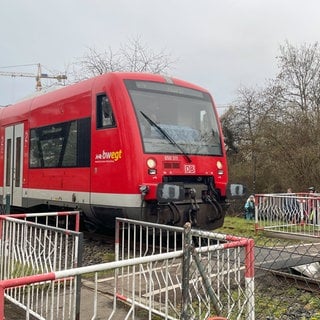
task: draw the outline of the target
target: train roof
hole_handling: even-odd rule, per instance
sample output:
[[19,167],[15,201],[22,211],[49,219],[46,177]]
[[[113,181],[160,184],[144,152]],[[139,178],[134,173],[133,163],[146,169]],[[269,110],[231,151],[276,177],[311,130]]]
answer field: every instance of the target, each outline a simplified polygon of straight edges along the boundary
[[[31,110],[35,109],[44,104],[49,104],[69,98],[78,94],[90,93],[95,84],[100,84],[105,82],[114,83],[119,83],[126,79],[151,81],[155,81],[159,82],[179,85],[207,92],[207,90],[198,86],[179,79],[158,74],[129,72],[109,72],[95,77],[62,87],[57,87],[35,93],[21,100],[14,104],[4,107],[0,107],[0,113],[3,125],[10,122],[14,117],[16,121],[25,117]],[[9,120],[5,121],[4,116]]]
[[110,72],[84,80],[65,86],[58,86],[45,89],[34,93],[19,100],[14,105],[28,100],[41,99],[41,97],[50,95],[54,95],[57,93],[62,94],[67,91],[70,95],[70,89],[74,90],[76,94],[78,88],[83,91],[84,87],[91,88],[94,82],[106,80],[110,78],[121,80],[129,79],[136,80],[156,81],[175,84],[181,86],[191,87],[203,91],[208,91],[201,87],[186,81],[180,79],[159,74],[146,73],[130,72]]
[[157,81],[167,83],[171,83],[176,85],[190,87],[194,89],[196,89],[207,92],[208,91],[204,88],[187,81],[182,80],[178,78],[173,77],[160,74],[145,73],[129,72],[117,72],[115,73],[110,73],[113,74],[113,75],[122,79],[142,80],[151,81]]

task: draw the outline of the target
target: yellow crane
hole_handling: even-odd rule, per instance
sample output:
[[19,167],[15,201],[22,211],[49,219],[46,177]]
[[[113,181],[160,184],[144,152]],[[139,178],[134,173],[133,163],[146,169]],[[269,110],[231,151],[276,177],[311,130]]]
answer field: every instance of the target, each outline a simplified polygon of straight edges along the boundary
[[67,79],[67,76],[62,74],[63,75],[49,75],[45,73],[42,73],[41,68],[41,63],[37,64],[38,68],[38,70],[36,75],[32,73],[14,72],[10,72],[0,71],[0,75],[4,76],[19,77],[32,77],[36,79],[36,89],[37,91],[41,91],[42,87],[41,80],[42,78],[51,79],[55,79],[59,81],[60,82]]

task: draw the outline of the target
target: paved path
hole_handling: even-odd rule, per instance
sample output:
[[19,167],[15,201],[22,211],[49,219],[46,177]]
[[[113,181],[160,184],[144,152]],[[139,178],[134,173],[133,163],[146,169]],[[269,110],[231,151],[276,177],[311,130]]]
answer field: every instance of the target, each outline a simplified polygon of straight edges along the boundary
[[[95,298],[94,293],[94,283],[87,281],[83,281],[81,292],[80,316],[80,320],[88,320],[93,318],[94,312],[94,302]],[[113,297],[108,293],[112,292],[112,288],[106,289],[104,285],[104,290],[99,290],[97,302],[97,311],[96,320],[108,319],[112,313],[113,309]],[[128,313],[129,309],[124,303],[118,301],[116,311],[112,316],[112,320],[121,320],[125,319]]]
[[[109,293],[105,293],[99,288],[98,298],[96,302],[97,304],[97,313],[94,319],[94,303],[95,297],[93,288],[95,283],[88,281],[84,281],[81,289],[80,320],[89,320],[93,319],[98,320],[107,320],[112,313],[113,309],[113,297]],[[26,320],[26,313],[15,306],[7,302],[6,304],[5,311],[6,320]],[[122,302],[118,302],[116,310],[111,319],[114,320],[121,320],[125,319],[128,313],[129,308],[126,304]],[[103,288],[109,292],[112,292],[112,288],[104,283]],[[141,320],[147,318],[137,315],[135,315],[134,319]],[[34,320],[34,318],[30,316],[30,320]],[[129,319],[132,319],[130,315]],[[54,320],[60,320],[59,318]]]

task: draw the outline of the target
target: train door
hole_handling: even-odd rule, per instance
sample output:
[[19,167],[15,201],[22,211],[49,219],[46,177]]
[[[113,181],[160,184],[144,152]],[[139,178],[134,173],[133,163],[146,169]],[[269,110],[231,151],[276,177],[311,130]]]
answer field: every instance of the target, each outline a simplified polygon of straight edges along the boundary
[[22,187],[23,153],[23,140],[24,124],[11,125],[13,126],[6,127],[5,132],[5,147],[4,170],[4,197],[9,197],[10,201],[10,205],[17,206],[22,206]]

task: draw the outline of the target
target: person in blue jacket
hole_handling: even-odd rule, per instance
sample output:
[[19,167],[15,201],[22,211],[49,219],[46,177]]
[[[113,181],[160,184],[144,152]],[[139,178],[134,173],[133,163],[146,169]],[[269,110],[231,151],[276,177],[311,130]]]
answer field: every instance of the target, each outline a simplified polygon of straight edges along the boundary
[[245,218],[248,220],[253,220],[255,215],[255,200],[254,195],[250,195],[246,202],[244,207],[245,211]]

